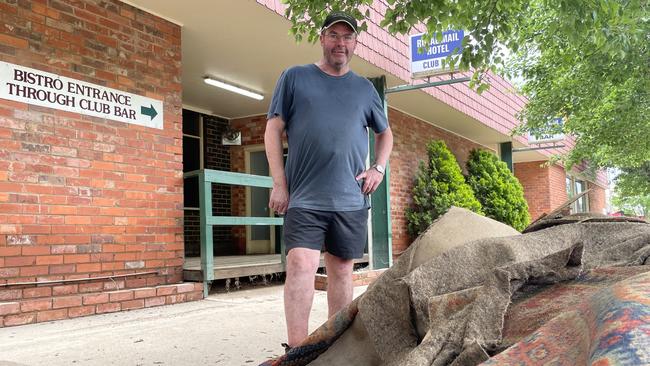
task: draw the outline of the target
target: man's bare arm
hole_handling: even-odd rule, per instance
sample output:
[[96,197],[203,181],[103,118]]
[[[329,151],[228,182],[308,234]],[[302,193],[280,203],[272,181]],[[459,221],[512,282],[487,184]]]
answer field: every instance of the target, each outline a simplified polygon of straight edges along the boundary
[[269,208],[280,214],[284,214],[287,209],[289,200],[287,183],[284,166],[283,155],[282,135],[285,128],[285,123],[281,117],[277,116],[268,120],[267,123],[264,137],[265,149],[273,182],[273,186],[269,202]]
[[[375,149],[376,163],[385,167],[388,161],[393,145],[393,136],[392,131],[389,126],[387,129],[375,136]],[[359,179],[364,179],[364,183],[362,190],[364,194],[370,194],[374,192],[383,180],[383,174],[373,168],[370,168],[355,178]]]

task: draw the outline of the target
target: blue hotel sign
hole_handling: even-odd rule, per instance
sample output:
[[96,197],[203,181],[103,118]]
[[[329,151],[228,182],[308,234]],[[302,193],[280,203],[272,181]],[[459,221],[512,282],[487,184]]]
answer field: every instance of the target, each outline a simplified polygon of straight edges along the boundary
[[462,40],[464,36],[464,30],[457,31],[452,30],[443,32],[442,42],[438,42],[435,35],[427,46],[422,38],[423,34],[413,35],[410,36],[410,43],[411,73],[414,78],[419,77],[424,77],[442,73],[449,72],[448,65],[444,69],[441,61],[452,54],[460,54],[462,51]]

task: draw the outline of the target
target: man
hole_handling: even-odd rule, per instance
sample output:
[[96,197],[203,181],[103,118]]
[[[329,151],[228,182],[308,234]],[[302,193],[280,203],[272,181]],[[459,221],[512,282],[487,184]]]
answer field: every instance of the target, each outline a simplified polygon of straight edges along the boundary
[[[385,116],[383,104],[371,83],[350,70],[349,64],[356,46],[357,30],[356,20],[348,14],[333,11],[326,19],[321,30],[320,41],[323,52],[322,59],[314,64],[292,67],[284,71],[278,82],[271,102],[265,134],[265,147],[273,181],[269,207],[279,214],[285,214],[283,237],[287,252],[284,302],[289,348],[298,345],[308,334],[308,321],[314,294],[314,277],[320,262],[320,250],[325,249],[325,264],[328,277],[327,297],[329,317],[351,302],[353,259],[362,257],[367,235],[368,197],[381,183],[392,147],[393,137]],[[369,170],[365,167],[369,127],[376,133],[376,161]],[[282,134],[286,131],[289,148],[285,171],[283,160]]]

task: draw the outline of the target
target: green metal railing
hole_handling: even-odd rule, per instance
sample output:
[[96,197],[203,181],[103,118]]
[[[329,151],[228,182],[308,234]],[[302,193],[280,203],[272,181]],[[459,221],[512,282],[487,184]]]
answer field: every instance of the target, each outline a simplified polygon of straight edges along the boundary
[[[200,223],[200,246],[201,268],[203,279],[204,296],[207,296],[211,283],[214,279],[214,259],[213,226],[218,225],[230,226],[235,225],[283,225],[283,218],[263,217],[212,216],[212,183],[267,188],[272,188],[272,177],[215,170],[202,169],[183,174],[185,178],[198,177],[199,189]],[[284,243],[281,243],[281,256],[282,264],[286,263]]]

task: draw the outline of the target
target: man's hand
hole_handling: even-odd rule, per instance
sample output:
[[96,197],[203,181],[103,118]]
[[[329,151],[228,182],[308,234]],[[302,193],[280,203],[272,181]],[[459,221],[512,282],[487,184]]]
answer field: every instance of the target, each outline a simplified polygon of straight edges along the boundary
[[364,183],[362,187],[362,192],[367,195],[373,193],[378,187],[382,181],[384,175],[378,171],[373,167],[372,167],[358,175],[356,178],[358,180],[364,179]]
[[271,192],[269,203],[269,208],[275,212],[281,215],[285,215],[288,205],[289,199],[288,190],[286,185],[274,185]]

